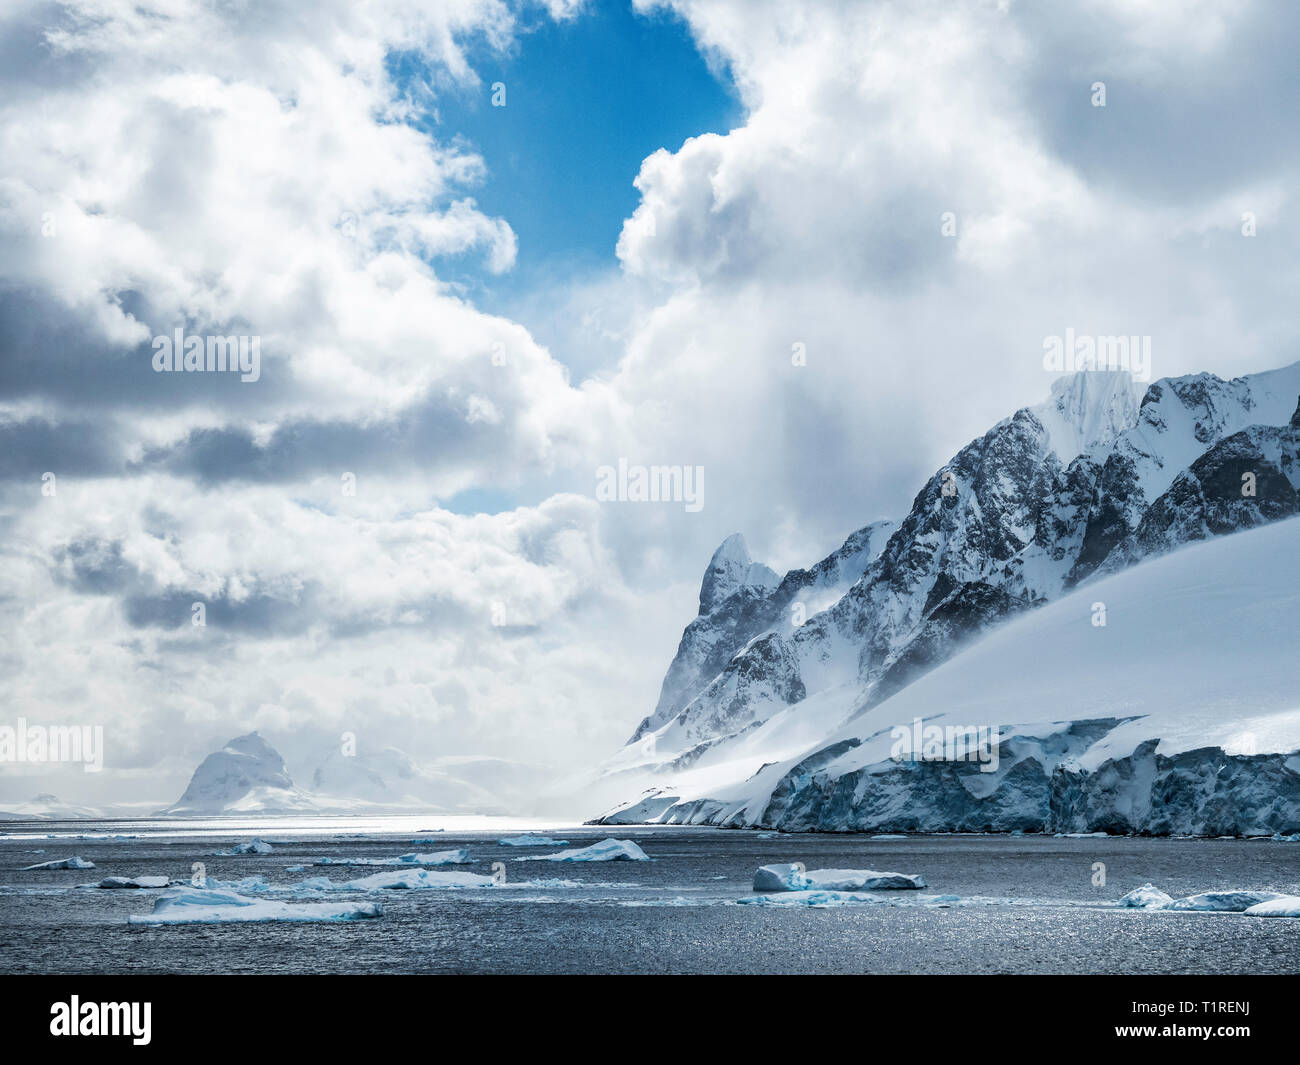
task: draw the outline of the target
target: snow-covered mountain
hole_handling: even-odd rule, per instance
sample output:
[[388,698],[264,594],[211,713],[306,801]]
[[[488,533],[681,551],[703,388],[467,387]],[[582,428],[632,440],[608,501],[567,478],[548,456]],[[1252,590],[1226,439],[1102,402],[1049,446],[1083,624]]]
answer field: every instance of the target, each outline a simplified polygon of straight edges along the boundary
[[315,812],[316,804],[292,782],[281,755],[257,733],[253,732],[231,740],[220,750],[208,755],[195,771],[185,792],[177,802],[161,812],[174,815],[208,815],[228,813],[260,813]]
[[312,797],[321,808],[340,812],[417,811],[421,812],[486,814],[518,812],[545,783],[550,774],[540,768],[498,758],[475,756],[450,756],[423,767],[397,748],[387,747],[374,752],[360,751],[347,757],[337,750],[331,752],[312,774]]
[[[836,602],[863,574],[895,529],[894,522],[877,521],[855,532],[837,550],[808,569],[792,570],[782,579],[765,565],[752,563],[743,537],[738,533],[727,538],[712,557],[702,582],[699,613],[685,631],[676,655],[665,678],[656,710],[639,725],[631,740],[635,742],[672,721],[710,679],[718,675],[733,658],[757,636],[775,628],[798,607],[805,618]],[[732,688],[744,686],[743,678],[737,678]]]
[[51,793],[42,793],[25,802],[19,803],[0,811],[0,820],[82,820],[103,818],[106,814],[99,809],[78,804],[64,802]]
[[346,755],[336,749],[324,758],[313,774],[310,791],[295,785],[280,754],[256,732],[231,740],[222,749],[207,756],[194,773],[183,797],[162,813],[174,815],[309,813],[329,814],[426,813],[483,814],[517,812],[544,787],[549,774],[543,769],[498,758],[473,756],[445,757],[424,768],[394,746]]
[[[804,752],[811,758],[846,724],[898,699],[923,677],[991,629],[1023,613],[1031,627],[1043,608],[1084,582],[1109,579],[1128,567],[1193,542],[1285,518],[1300,511],[1300,365],[1228,381],[1206,374],[1156,381],[1141,396],[1126,373],[1086,372],[1058,380],[1047,403],[1019,411],[964,448],[923,487],[903,521],[856,556],[852,566],[824,586],[835,598],[803,622],[785,609],[812,581],[790,574],[777,585],[732,579],[730,595],[701,595],[701,614],[687,628],[656,708],[628,745],[588,781],[593,787],[645,789],[619,807],[618,819],[649,817],[751,817],[753,803],[714,805],[713,795],[674,796],[685,773],[721,792],[733,775]],[[732,537],[724,546],[730,572],[739,573],[748,558]],[[1109,660],[1099,656],[1090,667],[1103,673]],[[799,590],[783,599],[778,594],[792,582]],[[1009,724],[985,715],[983,724]]]

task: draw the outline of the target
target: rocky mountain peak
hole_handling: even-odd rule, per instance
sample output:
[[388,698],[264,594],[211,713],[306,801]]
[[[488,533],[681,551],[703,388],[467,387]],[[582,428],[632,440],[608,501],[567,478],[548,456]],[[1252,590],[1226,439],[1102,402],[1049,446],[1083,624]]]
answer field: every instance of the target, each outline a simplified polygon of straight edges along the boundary
[[744,537],[738,532],[726,538],[714,553],[703,577],[699,600],[699,615],[710,614],[730,596],[743,587],[770,588],[779,583],[779,576],[767,566],[752,562]]
[[1121,434],[1136,425],[1143,389],[1126,370],[1086,370],[1058,378],[1053,383],[1048,401],[1029,409],[1047,430],[1051,446],[1063,465],[1068,465],[1078,455],[1110,447]]

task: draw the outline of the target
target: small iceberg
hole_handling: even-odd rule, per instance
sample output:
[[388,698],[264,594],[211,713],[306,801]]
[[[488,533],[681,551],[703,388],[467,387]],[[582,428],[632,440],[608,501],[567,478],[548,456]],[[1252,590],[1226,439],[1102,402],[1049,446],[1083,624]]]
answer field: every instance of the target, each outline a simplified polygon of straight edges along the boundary
[[95,868],[94,863],[77,856],[73,856],[65,859],[48,861],[24,867],[21,871],[68,869],[84,870]]
[[[778,907],[801,906],[822,908],[826,907],[860,905],[899,905],[892,900],[869,892],[854,892],[827,890],[801,890],[787,893],[748,896],[737,900],[738,904],[765,907]],[[963,901],[959,895],[940,895],[923,897],[907,904],[939,908],[948,908]]]
[[134,925],[205,924],[266,922],[319,922],[348,921],[382,916],[382,908],[376,903],[293,904],[276,901],[248,898],[228,889],[187,887],[170,888],[155,901],[152,914],[128,916],[128,923]]
[[1176,900],[1164,905],[1162,909],[1176,911],[1217,912],[1244,912],[1259,905],[1287,898],[1279,893],[1267,891],[1229,890],[1201,893]]
[[807,871],[800,864],[779,864],[760,867],[755,874],[752,887],[755,892],[791,892],[814,891],[845,892],[922,889],[927,886],[922,875],[865,870],[828,869]]
[[1166,906],[1173,901],[1172,897],[1157,888],[1152,883],[1148,883],[1129,892],[1120,898],[1117,905],[1128,908],[1147,909],[1161,908]]
[[515,859],[517,861],[547,861],[570,862],[616,861],[622,860],[637,861],[649,861],[649,857],[640,847],[630,840],[619,840],[610,838],[584,848],[578,848],[547,855],[525,856]]
[[102,880],[95,886],[102,889],[140,889],[167,888],[171,883],[170,878],[163,876],[142,876],[140,877],[108,877]]
[[453,864],[470,864],[474,861],[466,848],[461,848],[436,852],[422,853],[412,852],[392,858],[336,858],[324,857],[316,859],[313,864],[317,866],[430,866]]
[[570,841],[555,839],[550,837],[524,834],[519,836],[499,839],[498,844],[504,846],[567,846]]
[[273,849],[271,845],[259,839],[253,839],[252,841],[236,844],[227,850],[215,852],[217,856],[229,856],[249,854],[258,854],[263,855],[272,853]]
[[423,869],[414,869],[379,873],[337,885],[338,890],[359,891],[392,890],[490,888],[497,884],[493,877],[465,872],[433,872]]
[[1281,897],[1254,905],[1243,911],[1246,916],[1263,917],[1283,917],[1300,918],[1300,896],[1281,896]]

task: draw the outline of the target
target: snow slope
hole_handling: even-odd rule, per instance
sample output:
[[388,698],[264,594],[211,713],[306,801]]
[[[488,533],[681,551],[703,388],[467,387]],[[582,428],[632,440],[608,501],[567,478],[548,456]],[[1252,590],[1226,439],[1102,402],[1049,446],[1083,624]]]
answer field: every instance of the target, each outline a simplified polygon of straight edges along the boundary
[[[792,829],[1140,831],[1203,834],[1269,834],[1300,829],[1300,660],[1295,637],[1300,622],[1300,520],[1290,520],[1189,547],[1096,582],[1008,623],[884,702],[856,715],[836,732],[764,769],[747,759],[681,777],[658,791],[658,811],[639,820],[702,822]],[[891,759],[896,725],[910,728],[917,717],[928,725],[999,728],[998,770],[986,774],[973,762],[910,762]],[[1093,625],[1097,603],[1105,604],[1105,626]],[[780,746],[754,735],[755,752]],[[764,728],[776,735],[782,723],[774,718]]]

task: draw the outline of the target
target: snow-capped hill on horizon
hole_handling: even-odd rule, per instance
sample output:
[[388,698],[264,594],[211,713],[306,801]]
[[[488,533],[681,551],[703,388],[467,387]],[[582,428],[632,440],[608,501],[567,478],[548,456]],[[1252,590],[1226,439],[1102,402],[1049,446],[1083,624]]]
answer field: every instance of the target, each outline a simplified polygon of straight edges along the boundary
[[161,812],[170,815],[196,815],[201,814],[311,812],[316,810],[316,804],[292,782],[282,756],[255,731],[231,740],[220,749],[206,756],[195,771],[185,792],[178,801]]
[[182,798],[160,813],[167,815],[273,814],[296,813],[327,814],[478,814],[517,813],[549,783],[550,773],[545,768],[488,756],[469,755],[447,756],[423,767],[398,748],[388,747],[346,755],[336,748],[315,768],[310,791],[294,784],[282,755],[255,731],[230,741],[220,750],[208,755],[195,771]]
[[[725,761],[773,718],[801,717],[800,732],[828,734],[849,718],[888,700],[997,626],[1058,599],[1083,582],[1096,581],[1192,542],[1279,520],[1300,511],[1300,427],[1294,424],[1300,388],[1300,364],[1226,381],[1208,373],[1158,380],[1140,398],[1127,372],[1085,371],[1056,381],[1046,404],[1023,408],[962,449],[923,486],[906,517],[876,542],[852,580],[835,588],[833,599],[801,619],[783,612],[795,597],[781,594],[790,575],[772,592],[741,588],[688,626],[666,677],[658,706],[633,735],[634,743],[608,760],[593,779],[656,791],[662,777]],[[1242,491],[1247,473],[1255,494]]]
[[93,820],[105,818],[105,812],[97,808],[74,803],[64,802],[51,793],[39,793],[31,799],[0,810],[0,820]]
[[312,798],[322,810],[346,812],[408,810],[430,813],[480,814],[517,813],[550,779],[547,769],[500,758],[473,755],[447,756],[422,767],[400,749],[389,746],[373,752],[362,751],[347,755],[336,749],[330,752],[315,770],[312,779]]

